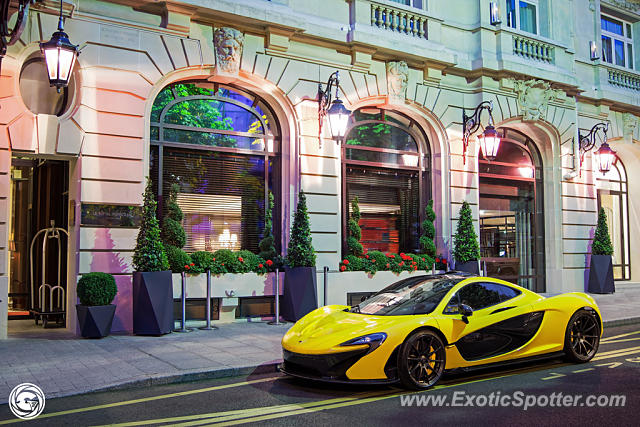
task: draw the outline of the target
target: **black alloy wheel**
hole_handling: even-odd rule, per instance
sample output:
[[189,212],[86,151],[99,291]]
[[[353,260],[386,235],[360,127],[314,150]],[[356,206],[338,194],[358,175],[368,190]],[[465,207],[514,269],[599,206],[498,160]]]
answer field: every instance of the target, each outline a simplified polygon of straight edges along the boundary
[[399,376],[402,383],[405,387],[413,389],[425,389],[433,386],[438,382],[444,371],[446,359],[445,346],[442,340],[435,332],[428,330],[423,330],[414,333],[407,338],[399,354],[398,367]]
[[598,350],[600,339],[600,326],[595,313],[591,311],[583,310],[578,310],[571,318],[568,323],[565,336],[564,352],[571,361],[581,363],[587,362],[593,358]]

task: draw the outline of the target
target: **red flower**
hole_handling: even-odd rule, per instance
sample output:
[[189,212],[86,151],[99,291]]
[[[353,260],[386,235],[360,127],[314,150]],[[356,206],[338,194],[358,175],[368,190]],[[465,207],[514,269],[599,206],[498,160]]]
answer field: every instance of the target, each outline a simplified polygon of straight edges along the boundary
[[343,264],[348,265],[349,264],[349,260],[345,259],[343,260]]
[[214,257],[213,260],[214,261],[217,259]]
[[447,265],[447,261],[448,263],[447,259],[442,259],[443,264]]
[[386,268],[390,268],[390,264],[388,262],[386,265]]
[[269,259],[269,260],[266,261],[266,263],[269,267],[270,266],[273,264],[273,261]]
[[259,268],[263,268],[264,267],[262,263],[260,263],[259,266]]
[[243,262],[244,262],[243,258],[242,257],[238,257],[238,261]]
[[391,258],[395,258],[395,255],[394,254],[390,254],[389,257]]
[[405,253],[400,253],[401,258],[402,257],[405,257]]
[[435,261],[436,263],[440,263],[440,258],[436,258]]
[[345,267],[344,265],[340,267],[340,271],[345,271],[346,269],[346,265]]
[[376,261],[376,259],[371,259],[371,262],[375,263]]
[[184,268],[188,270],[189,268],[190,270],[190,266],[189,265],[185,265]]
[[192,263],[190,263],[190,266],[194,266],[195,265],[192,261]]
[[226,264],[224,263],[220,264],[223,266]]
[[369,255],[365,255],[365,258],[368,259],[369,259]]
[[405,265],[404,264],[404,261],[402,261],[398,264],[401,266]]
[[424,258],[422,258],[423,263],[425,261],[427,260]]

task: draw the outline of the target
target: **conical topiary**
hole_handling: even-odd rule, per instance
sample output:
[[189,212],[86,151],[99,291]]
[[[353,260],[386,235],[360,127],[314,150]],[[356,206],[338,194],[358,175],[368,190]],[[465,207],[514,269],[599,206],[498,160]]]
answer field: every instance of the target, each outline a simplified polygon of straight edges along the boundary
[[184,215],[177,201],[177,196],[180,190],[179,184],[174,183],[170,188],[166,206],[167,212],[163,220],[162,229],[161,234],[168,260],[170,268],[174,273],[178,273],[190,270],[191,259],[189,255],[182,249],[186,243],[186,233],[182,226],[182,222]]
[[315,267],[316,255],[313,247],[306,202],[306,197],[303,191],[300,191],[292,229],[291,230],[287,257],[286,259],[288,267]]
[[454,237],[454,257],[457,263],[465,263],[471,261],[477,261],[480,255],[477,235],[475,231],[472,219],[472,212],[468,203],[464,201],[460,210],[456,233]]
[[434,239],[435,239],[435,229],[434,222],[436,218],[436,215],[433,209],[433,200],[429,200],[425,208],[425,219],[422,223],[423,234],[420,238],[420,243],[423,249],[424,253],[432,259],[436,259],[436,247]]
[[275,241],[272,230],[273,223],[272,220],[272,214],[274,207],[274,195],[269,191],[268,202],[268,206],[265,210],[265,225],[263,235],[263,237],[259,243],[259,250],[260,248],[259,256],[265,260],[275,261],[277,259],[278,255],[274,245]]
[[349,255],[353,255],[358,257],[363,255],[364,251],[363,246],[360,242],[361,236],[361,229],[359,225],[360,218],[361,218],[359,206],[359,200],[357,196],[355,196],[351,204],[351,210],[348,225],[348,231],[347,246]]
[[608,229],[607,220],[606,214],[604,208],[600,208],[598,216],[598,220],[592,245],[592,255],[613,255],[613,250]]
[[156,214],[157,203],[154,197],[151,180],[147,177],[147,183],[145,191],[143,195],[144,201],[142,219],[133,256],[133,266],[136,271],[143,272],[164,271],[169,269],[168,261],[161,238],[161,234]]

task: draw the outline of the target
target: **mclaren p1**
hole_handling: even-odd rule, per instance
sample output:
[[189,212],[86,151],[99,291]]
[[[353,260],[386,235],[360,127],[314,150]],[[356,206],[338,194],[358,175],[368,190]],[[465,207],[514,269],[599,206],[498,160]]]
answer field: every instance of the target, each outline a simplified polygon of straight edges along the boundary
[[457,272],[449,272],[444,274],[415,276],[396,282],[355,306],[331,305],[314,310],[294,324],[283,338],[283,372],[298,377],[335,382],[388,383],[400,382],[405,387],[415,389],[427,388],[436,384],[445,371],[471,368],[560,354],[577,363],[590,361],[598,350],[602,329],[602,319],[595,301],[585,293],[575,292],[546,297],[511,283],[494,278],[473,276]]

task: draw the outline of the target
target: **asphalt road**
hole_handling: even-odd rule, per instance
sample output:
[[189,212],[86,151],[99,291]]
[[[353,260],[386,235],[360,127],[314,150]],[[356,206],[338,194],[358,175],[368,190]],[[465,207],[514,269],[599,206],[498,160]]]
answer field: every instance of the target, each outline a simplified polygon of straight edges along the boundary
[[[355,425],[494,425],[638,425],[640,410],[640,325],[605,329],[605,337],[594,360],[587,364],[569,364],[560,359],[550,360],[467,374],[445,375],[438,386],[428,391],[413,393],[394,387],[342,386],[310,383],[271,373],[119,391],[96,393],[48,400],[43,414],[35,420],[22,423],[18,425],[82,426],[87,425],[173,425],[184,426],[253,424],[260,425],[348,426]],[[17,422],[5,404],[0,409],[0,425]],[[625,396],[624,406],[615,396]],[[422,406],[416,406],[417,399],[425,399]],[[415,406],[405,405],[410,398]],[[616,407],[605,406],[613,400]]]

